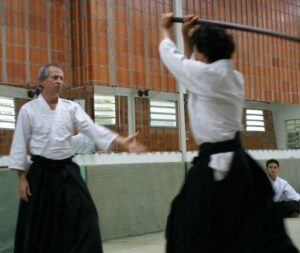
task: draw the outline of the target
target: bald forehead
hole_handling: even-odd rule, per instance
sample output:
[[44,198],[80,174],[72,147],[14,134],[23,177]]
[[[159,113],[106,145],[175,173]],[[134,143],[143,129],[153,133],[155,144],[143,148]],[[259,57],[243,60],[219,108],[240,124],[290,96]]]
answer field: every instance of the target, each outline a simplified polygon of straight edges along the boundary
[[48,69],[47,74],[48,77],[57,76],[64,78],[62,77],[64,77],[64,73],[62,69],[54,66],[50,66]]
[[48,71],[48,75],[50,72],[54,72],[58,73],[59,72],[63,74],[63,70],[61,68],[54,66],[50,66],[47,71]]

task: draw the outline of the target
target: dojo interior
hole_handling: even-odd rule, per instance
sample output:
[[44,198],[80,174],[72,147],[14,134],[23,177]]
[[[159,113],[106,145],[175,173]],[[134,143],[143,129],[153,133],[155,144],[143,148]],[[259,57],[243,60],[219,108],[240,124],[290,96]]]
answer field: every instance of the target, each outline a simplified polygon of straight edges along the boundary
[[[95,148],[93,141],[83,136],[74,139],[74,159],[80,166],[82,176],[86,182],[97,208],[105,253],[163,253],[165,248],[164,229],[171,202],[183,183],[186,174],[197,151],[188,123],[187,104],[187,91],[181,87],[163,65],[159,56],[158,47],[160,40],[158,23],[163,12],[172,12],[179,18],[189,13],[198,15],[202,19],[233,23],[276,32],[300,38],[299,20],[300,16],[300,0],[249,1],[239,0],[162,0],[130,0],[126,1],[110,0],[13,0],[1,1],[0,8],[2,24],[0,34],[0,233],[0,253],[12,253],[19,200],[17,174],[8,169],[9,152],[18,112],[21,106],[39,95],[37,73],[40,66],[48,62],[57,62],[62,65],[65,75],[65,84],[60,96],[80,104],[96,123],[104,125],[122,135],[139,132],[138,139],[148,147],[147,153],[129,154],[117,145],[108,153]],[[274,158],[280,161],[280,177],[285,179],[300,193],[300,46],[299,42],[260,33],[229,29],[236,43],[236,49],[233,59],[234,67],[243,73],[245,80],[245,103],[242,121],[241,141],[244,147],[264,168],[266,160]],[[300,217],[285,219],[287,230],[295,245],[300,249]],[[180,24],[174,24],[174,37],[179,49],[183,48]]]

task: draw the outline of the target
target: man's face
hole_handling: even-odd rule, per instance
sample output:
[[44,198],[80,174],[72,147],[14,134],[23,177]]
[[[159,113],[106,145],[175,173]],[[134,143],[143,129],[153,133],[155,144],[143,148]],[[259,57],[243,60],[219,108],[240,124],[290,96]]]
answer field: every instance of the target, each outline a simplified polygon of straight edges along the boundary
[[58,95],[60,92],[62,88],[64,81],[64,74],[62,70],[61,69],[54,66],[50,66],[48,69],[48,77],[40,83],[43,88],[43,94],[48,95]]
[[275,180],[278,174],[279,170],[279,168],[277,164],[275,163],[269,163],[266,170],[267,170],[267,173],[269,176],[270,177],[274,180]]

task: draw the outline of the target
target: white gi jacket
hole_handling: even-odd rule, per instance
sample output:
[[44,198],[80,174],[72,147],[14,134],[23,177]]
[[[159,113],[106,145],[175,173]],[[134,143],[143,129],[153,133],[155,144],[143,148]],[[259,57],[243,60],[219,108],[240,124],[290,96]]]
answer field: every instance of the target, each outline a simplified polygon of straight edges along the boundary
[[[190,125],[195,140],[198,145],[205,142],[220,142],[233,139],[235,137],[235,133],[241,130],[241,123],[244,100],[244,80],[242,74],[233,69],[232,60],[221,60],[208,64],[191,59],[187,59],[184,55],[178,52],[174,43],[169,39],[164,39],[160,44],[159,48],[161,59],[178,81],[187,88],[189,96],[188,101],[188,106]],[[213,154],[209,166],[215,170],[215,179],[220,180],[224,178],[229,169],[233,154],[232,152]]]
[[300,196],[289,183],[285,180],[277,176],[275,180],[270,179],[271,182],[274,190],[275,191],[274,200],[276,202],[280,201],[282,195],[288,199],[289,200],[299,201],[300,200]]
[[38,98],[31,101],[22,106],[19,112],[10,153],[9,164],[9,168],[13,169],[24,170],[27,166],[27,157],[28,153],[45,157],[49,159],[59,160],[68,158],[74,155],[72,148],[72,137],[75,132],[81,132],[92,139],[101,150],[108,150],[112,142],[118,135],[105,127],[95,124],[79,105],[71,101],[59,98],[55,111],[51,109],[41,94]]

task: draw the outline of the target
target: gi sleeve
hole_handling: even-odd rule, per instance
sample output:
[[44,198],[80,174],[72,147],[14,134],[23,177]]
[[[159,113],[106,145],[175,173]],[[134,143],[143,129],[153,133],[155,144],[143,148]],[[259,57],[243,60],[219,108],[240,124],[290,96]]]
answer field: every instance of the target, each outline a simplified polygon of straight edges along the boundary
[[298,201],[300,200],[300,196],[294,189],[290,184],[286,183],[285,188],[283,192],[284,196],[288,199],[291,200]]
[[216,83],[216,78],[215,72],[208,66],[210,65],[200,61],[193,60],[195,57],[193,53],[191,59],[187,59],[183,54],[178,51],[173,41],[169,39],[163,39],[159,46],[159,50],[162,61],[176,79],[191,92],[201,94],[206,94],[211,91],[211,85]]
[[89,116],[79,105],[75,104],[76,105],[75,112],[75,128],[80,132],[91,138],[94,141],[98,148],[105,151],[109,150],[113,141],[118,135],[118,134],[105,127],[104,126],[95,124]]
[[28,161],[27,156],[27,151],[31,133],[30,119],[27,111],[22,107],[19,112],[13,137],[12,145],[11,146],[9,158],[9,168],[12,169],[21,170],[25,170],[27,166]]

